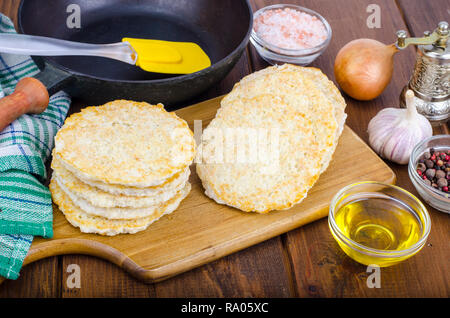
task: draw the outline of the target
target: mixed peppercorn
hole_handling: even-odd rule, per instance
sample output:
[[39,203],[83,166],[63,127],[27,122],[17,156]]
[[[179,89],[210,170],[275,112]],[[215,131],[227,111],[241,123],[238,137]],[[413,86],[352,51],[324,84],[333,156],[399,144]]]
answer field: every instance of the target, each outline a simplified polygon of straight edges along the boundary
[[422,179],[427,185],[447,193],[449,192],[450,176],[450,150],[438,151],[432,148],[423,154],[419,159],[417,167],[417,172]]

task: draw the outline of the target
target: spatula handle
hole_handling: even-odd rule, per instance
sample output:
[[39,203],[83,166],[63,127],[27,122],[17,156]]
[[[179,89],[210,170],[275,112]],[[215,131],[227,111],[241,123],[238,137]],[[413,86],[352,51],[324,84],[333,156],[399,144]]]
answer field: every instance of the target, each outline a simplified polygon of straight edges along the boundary
[[122,61],[134,65],[137,59],[137,55],[133,48],[128,43],[124,42],[109,44],[92,44],[75,42],[51,38],[46,37],[17,34],[0,34],[0,52],[23,55],[48,56],[96,56],[110,58]]
[[0,99],[0,131],[1,131],[17,118],[26,113],[35,113],[35,114],[43,112],[47,108],[49,101],[49,96],[46,87],[38,80],[30,77],[20,80],[16,86],[15,90],[12,94]]

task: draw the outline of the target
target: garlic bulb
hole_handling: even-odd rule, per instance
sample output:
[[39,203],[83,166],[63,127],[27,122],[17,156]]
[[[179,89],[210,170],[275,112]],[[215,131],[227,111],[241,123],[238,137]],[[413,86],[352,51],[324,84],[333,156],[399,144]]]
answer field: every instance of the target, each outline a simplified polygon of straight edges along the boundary
[[406,94],[407,109],[387,108],[382,110],[370,121],[368,126],[369,142],[371,146],[380,156],[384,158],[400,164],[407,164],[412,151],[415,145],[427,138],[432,136],[432,128],[430,122],[422,115],[418,113],[414,104],[414,93],[409,89]]

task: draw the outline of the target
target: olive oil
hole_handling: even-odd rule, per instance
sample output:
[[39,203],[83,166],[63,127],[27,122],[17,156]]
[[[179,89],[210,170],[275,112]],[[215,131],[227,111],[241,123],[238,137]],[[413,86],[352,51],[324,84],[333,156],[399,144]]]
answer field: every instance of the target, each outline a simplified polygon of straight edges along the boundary
[[386,252],[383,257],[373,257],[373,255],[359,252],[360,248],[344,244],[339,243],[345,252],[352,258],[363,264],[369,265],[374,264],[381,266],[388,266],[398,261],[398,258],[394,260],[394,255],[390,256],[389,252],[401,251],[406,250],[418,242],[422,235],[423,229],[417,214],[412,208],[399,201],[388,198],[381,197],[377,198],[365,198],[352,201],[343,206],[336,212],[335,217],[336,224],[345,236],[355,242],[367,248]]
[[382,250],[405,250],[417,243],[421,236],[422,230],[419,220],[415,212],[409,207],[399,202],[384,198],[370,198],[351,202],[338,210],[335,216],[336,223],[346,237],[364,246],[375,249]]

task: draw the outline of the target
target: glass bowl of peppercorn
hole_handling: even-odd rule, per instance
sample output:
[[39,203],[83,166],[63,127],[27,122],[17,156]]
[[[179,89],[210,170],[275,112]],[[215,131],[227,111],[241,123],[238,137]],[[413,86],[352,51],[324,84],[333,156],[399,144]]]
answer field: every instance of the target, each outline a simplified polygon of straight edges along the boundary
[[450,213],[450,135],[438,135],[429,138],[416,145],[411,154],[408,168],[409,176],[416,189],[422,198],[431,206],[443,212]]

